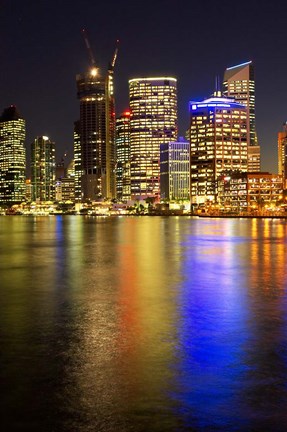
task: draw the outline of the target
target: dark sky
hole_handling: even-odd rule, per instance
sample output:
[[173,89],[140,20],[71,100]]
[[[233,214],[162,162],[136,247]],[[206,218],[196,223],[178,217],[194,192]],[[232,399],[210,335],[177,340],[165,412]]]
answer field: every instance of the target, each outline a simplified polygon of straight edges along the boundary
[[277,135],[287,118],[287,49],[287,1],[241,1],[179,0],[175,1],[161,0],[134,1],[60,0],[0,0],[0,34],[1,62],[0,111],[11,104],[16,105],[27,122],[27,148],[37,135],[47,135],[56,142],[58,160],[67,149],[69,159],[73,154],[73,122],[79,117],[79,106],[76,95],[75,75],[88,69],[88,56],[81,32],[84,27],[88,30],[90,41],[98,64],[104,70],[113,53],[116,39],[120,39],[119,53],[115,71],[116,101],[117,115],[128,107],[128,79],[141,76],[164,75],[174,75],[178,80],[179,132],[182,136],[188,126],[188,101],[206,98],[213,92],[216,75],[222,80],[225,68],[250,60],[254,61],[256,80],[256,119],[258,136],[262,149],[262,169],[277,173]]

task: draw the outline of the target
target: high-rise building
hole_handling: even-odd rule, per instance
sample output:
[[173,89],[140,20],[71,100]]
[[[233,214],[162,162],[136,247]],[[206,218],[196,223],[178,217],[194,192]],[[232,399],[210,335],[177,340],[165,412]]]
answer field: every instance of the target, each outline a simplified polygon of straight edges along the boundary
[[205,203],[207,201],[217,201],[217,181],[219,176],[224,173],[232,171],[247,172],[247,121],[246,106],[235,102],[233,100],[217,96],[215,96],[200,102],[190,102],[190,150],[191,154],[190,158],[191,174],[190,182],[191,198],[191,202],[193,205]]
[[160,144],[177,140],[177,79],[170,77],[157,77],[155,78],[144,78],[130,79],[129,84],[130,108],[131,112],[130,121],[130,157],[131,199],[145,199],[149,197],[159,199],[160,195],[159,175],[160,171]]
[[56,173],[55,150],[55,143],[50,140],[47,136],[39,136],[31,143],[31,172],[32,194],[32,201],[55,201],[55,185]]
[[74,122],[74,163],[75,185],[75,202],[80,203],[82,199],[81,184],[82,173],[81,156],[81,151],[80,130],[80,122],[79,120]]
[[[114,96],[113,75],[116,53],[105,76],[101,76],[98,68],[93,65],[88,72],[77,76],[77,94],[80,101],[80,116],[79,123],[75,125],[75,145],[81,144],[76,156],[81,158],[78,164],[75,154],[76,184],[76,199],[81,201],[92,200],[98,200],[104,198],[114,198],[116,193],[115,188],[115,115]],[[79,182],[81,187],[80,197],[78,196]]]
[[116,123],[116,161],[117,159],[116,168],[116,182],[117,198],[121,200],[128,200],[131,198],[130,185],[130,111],[126,111],[117,118]]
[[4,110],[2,115],[0,118],[0,202],[4,204],[11,205],[16,203],[20,203],[25,200],[25,195],[26,187],[25,183],[26,177],[26,159],[25,138],[26,132],[24,119],[18,112],[15,106],[10,106]]
[[169,201],[189,200],[190,196],[190,143],[181,138],[176,142],[171,142],[160,144],[160,189],[161,199],[165,199]]
[[258,145],[255,118],[255,88],[254,67],[252,61],[249,61],[229,68],[225,70],[223,83],[224,91],[224,95],[229,98],[233,99],[237,102],[246,105],[247,109],[247,134],[248,156],[248,172],[260,172],[260,146]]
[[283,126],[283,130],[278,133],[278,174],[282,176],[283,186],[284,190],[286,188],[287,174],[287,121]]

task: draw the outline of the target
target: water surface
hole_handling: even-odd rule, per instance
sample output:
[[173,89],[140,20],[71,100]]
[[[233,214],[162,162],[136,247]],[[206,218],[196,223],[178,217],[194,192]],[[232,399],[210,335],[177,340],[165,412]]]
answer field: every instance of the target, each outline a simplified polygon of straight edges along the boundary
[[186,217],[145,217],[101,218],[70,216],[61,217],[0,217],[0,343],[1,414],[2,431],[78,432],[237,431],[287,431],[287,353],[286,250],[287,228],[285,220],[260,219],[201,219]]

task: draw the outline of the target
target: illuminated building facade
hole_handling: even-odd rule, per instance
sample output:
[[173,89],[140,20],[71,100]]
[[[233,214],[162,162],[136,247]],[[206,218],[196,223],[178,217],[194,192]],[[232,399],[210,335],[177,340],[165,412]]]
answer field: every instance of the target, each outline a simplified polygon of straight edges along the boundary
[[62,177],[56,181],[56,200],[61,202],[65,202],[69,201],[74,203],[75,201],[75,192],[74,194],[75,188],[75,178],[73,177]]
[[283,126],[283,131],[279,132],[278,135],[278,172],[281,176],[282,174],[283,184],[283,188],[286,189],[287,171],[287,124],[286,122]]
[[20,203],[25,200],[26,184],[25,185],[26,175],[26,159],[25,138],[26,132],[25,125],[25,121],[18,112],[15,106],[10,106],[4,110],[2,115],[0,118],[0,203],[11,205],[16,203]]
[[224,95],[229,98],[233,99],[237,102],[246,105],[247,109],[247,134],[248,156],[248,172],[260,172],[260,147],[258,144],[257,139],[255,119],[255,88],[254,67],[251,61],[250,61],[226,69],[224,75],[223,88],[224,86]]
[[45,136],[38,136],[31,145],[31,172],[32,194],[32,201],[55,201],[56,164],[55,159],[55,143]]
[[215,96],[200,102],[190,102],[190,154],[191,176],[190,180],[191,202],[194,205],[217,200],[217,181],[219,176],[228,171],[247,171],[247,122],[246,107],[229,99]]
[[228,175],[222,175],[218,180],[218,201],[222,208],[228,211],[237,212],[244,212],[261,211],[272,206],[275,207],[282,197],[282,175],[277,175],[266,172],[250,173],[231,173]]
[[63,158],[60,164],[59,163],[58,172],[56,169],[56,191],[55,189],[56,197],[56,201],[65,202],[69,201],[75,203],[75,164],[73,159],[68,163],[67,167],[65,167]]
[[176,140],[177,136],[177,79],[168,77],[160,77],[156,78],[146,78],[130,79],[129,84],[130,108],[131,113],[130,120],[130,165],[131,187],[131,199],[144,199],[151,197],[159,200],[160,194],[159,174],[160,172],[160,144]]
[[161,199],[170,201],[189,200],[190,196],[189,194],[190,182],[190,144],[182,138],[175,142],[171,142],[160,144],[160,191]]
[[81,202],[82,198],[81,187],[82,169],[81,160],[81,151],[80,130],[80,122],[79,120],[75,122],[74,123],[74,165],[75,187],[75,202]]
[[121,200],[128,200],[131,198],[130,183],[130,111],[125,111],[121,116],[117,118],[116,123],[116,182],[117,198]]
[[99,73],[98,68],[93,67],[88,73],[77,75],[77,94],[80,101],[80,117],[79,124],[75,125],[74,147],[80,144],[80,148],[75,155],[76,181],[76,194],[77,200],[79,200],[78,193],[80,183],[81,193],[80,200],[83,201],[115,197],[115,114],[113,80],[113,67],[110,66],[106,76],[102,77]]

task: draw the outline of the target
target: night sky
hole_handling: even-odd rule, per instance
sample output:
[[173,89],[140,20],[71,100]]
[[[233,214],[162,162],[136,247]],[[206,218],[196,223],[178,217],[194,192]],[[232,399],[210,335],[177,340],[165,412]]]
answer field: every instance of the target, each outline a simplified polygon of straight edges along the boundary
[[14,103],[27,122],[27,149],[36,135],[48,135],[56,144],[58,161],[67,150],[67,161],[73,157],[73,122],[79,118],[79,105],[76,94],[76,74],[85,72],[89,64],[88,55],[81,32],[82,27],[87,29],[96,60],[103,72],[114,52],[116,38],[120,40],[119,54],[115,69],[116,115],[128,108],[128,79],[142,76],[171,75],[178,79],[179,134],[184,135],[188,125],[188,101],[207,98],[214,90],[216,75],[222,80],[225,68],[250,60],[254,61],[256,86],[256,122],[259,142],[262,148],[262,170],[277,172],[277,135],[287,118],[287,22],[287,2],[283,1],[217,1],[183,0],[111,1],[83,0],[79,1],[55,0],[0,0],[0,27],[1,65],[0,110]]

